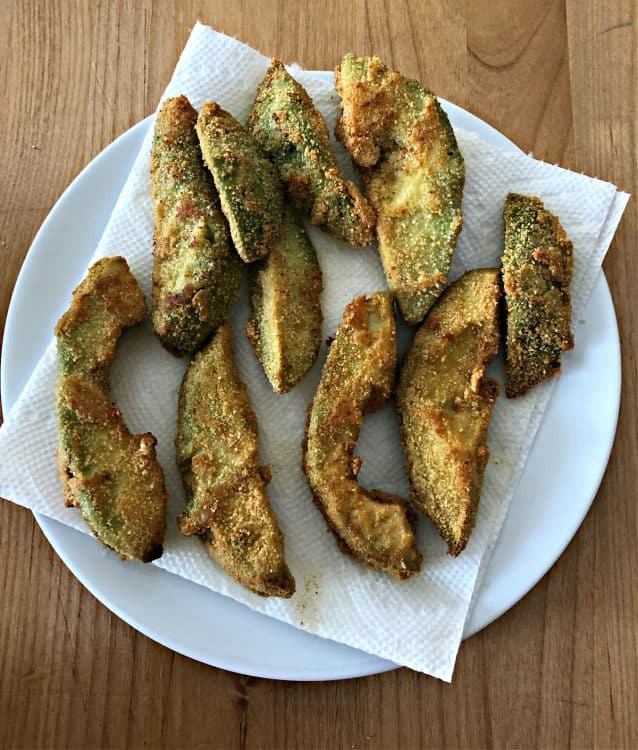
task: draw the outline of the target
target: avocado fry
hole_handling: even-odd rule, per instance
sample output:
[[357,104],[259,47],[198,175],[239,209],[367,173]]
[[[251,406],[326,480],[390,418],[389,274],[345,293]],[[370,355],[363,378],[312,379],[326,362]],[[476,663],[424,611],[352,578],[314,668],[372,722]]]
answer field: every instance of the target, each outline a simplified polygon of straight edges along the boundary
[[274,167],[268,160],[251,134],[229,113],[225,111],[215,102],[205,102],[198,116],[196,128],[204,160],[212,175],[220,198],[222,210],[228,222],[233,242],[239,255],[244,262],[249,263],[266,256],[279,237],[283,208],[282,187]]
[[266,258],[251,266],[251,291],[252,317],[246,328],[247,335],[268,379],[276,392],[285,394],[300,382],[315,362],[321,343],[322,312],[321,307],[322,275],[315,251],[298,217],[292,208],[286,206],[280,239]]
[[182,534],[199,536],[211,557],[230,575],[246,588],[260,595],[289,598],[295,592],[295,583],[285,561],[282,535],[266,494],[266,484],[269,478],[268,468],[258,466],[258,424],[249,402],[246,386],[241,380],[234,363],[231,328],[227,322],[217,330],[210,343],[192,359],[182,383],[178,406],[177,460],[188,498],[188,505],[177,521]]
[[502,272],[507,312],[506,358],[507,366],[507,379],[506,392],[508,397],[520,396],[543,379],[560,373],[562,353],[573,348],[574,343],[571,328],[571,301],[569,291],[573,267],[573,246],[556,216],[547,210],[539,198],[509,193],[504,207],[505,241]]
[[481,492],[485,467],[489,456],[486,440],[492,409],[498,393],[498,385],[485,376],[485,368],[497,352],[499,343],[499,273],[497,269],[476,269],[468,272],[448,288],[433,307],[415,336],[400,373],[397,400],[413,505],[430,518],[447,544],[449,553],[456,556],[464,549],[474,525]]
[[415,517],[405,502],[395,496],[363,489],[356,479],[362,460],[353,456],[364,413],[377,410],[387,401],[394,385],[396,362],[396,333],[392,310],[392,298],[388,292],[378,292],[367,298],[361,295],[346,306],[343,321],[329,350],[319,386],[309,410],[304,447],[304,469],[317,506],[324,516],[342,551],[369,566],[402,580],[419,573],[422,559],[415,542]]
[[155,454],[155,439],[151,434],[131,435],[124,425],[119,410],[110,403],[108,372],[118,340],[124,328],[143,320],[147,312],[144,296],[123,257],[101,259],[90,268],[85,278],[74,292],[70,307],[56,325],[59,378],[56,396],[56,408],[60,443],[57,451],[58,465],[66,505],[79,508],[86,521],[99,540],[122,558],[148,562],[161,556],[165,525],[166,494],[163,473]]
[[331,144],[327,124],[306,91],[287,71],[281,61],[273,60],[260,86],[248,120],[247,126],[277,169],[288,196],[299,209],[309,216],[312,223],[351,245],[363,246],[372,243],[375,218],[373,209],[354,184],[344,178],[340,170]]
[[153,140],[151,173],[155,216],[152,315],[154,330],[163,346],[179,356],[197,350],[211,334],[226,318],[230,307],[238,296],[243,265],[231,246],[227,227],[221,212],[213,181],[203,162],[195,128],[197,113],[185,96],[166,100],[157,116]]
[[421,84],[389,69],[377,57],[357,57],[347,53],[335,71],[335,86],[341,97],[342,112],[335,130],[337,138],[342,141],[360,168],[367,196],[377,214],[376,228],[380,255],[390,290],[396,298],[403,317],[410,324],[419,323],[445,287],[452,256],[462,224],[461,209],[465,172],[464,163],[448,118],[435,96]]

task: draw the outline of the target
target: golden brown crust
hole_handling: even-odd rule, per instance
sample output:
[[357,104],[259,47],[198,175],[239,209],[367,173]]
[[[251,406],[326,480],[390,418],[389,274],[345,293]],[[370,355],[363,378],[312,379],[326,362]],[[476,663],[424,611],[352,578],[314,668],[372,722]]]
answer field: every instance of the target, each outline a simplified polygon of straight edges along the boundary
[[403,317],[411,325],[420,322],[445,286],[452,256],[462,224],[461,206],[464,184],[464,163],[448,118],[434,95],[419,83],[389,69],[376,57],[356,57],[348,53],[335,71],[335,85],[341,97],[342,114],[337,123],[336,135],[346,146],[361,170],[367,196],[377,214],[377,234],[379,250],[390,290],[396,297]]
[[145,317],[147,311],[144,296],[137,282],[130,272],[125,260],[122,256],[99,259],[89,270],[85,278],[73,293],[70,307],[58,321],[54,330],[58,343],[60,364],[64,375],[80,372],[85,376],[103,377],[107,373],[115,352],[115,348],[123,329],[139,322]]
[[177,519],[182,534],[199,536],[210,555],[230,575],[248,589],[263,596],[291,597],[295,590],[295,583],[284,558],[283,538],[266,493],[269,470],[258,465],[258,424],[248,399],[247,389],[235,368],[230,327],[227,323],[220,327],[207,346],[194,357],[182,381],[178,411],[177,458],[189,502],[187,509]]
[[80,509],[88,525],[101,542],[125,559],[149,562],[161,556],[165,526],[166,495],[163,472],[157,460],[155,448],[156,440],[152,434],[133,435],[124,426],[120,410],[108,401],[101,388],[75,374],[64,379],[60,387],[58,406],[63,421],[70,422],[64,429],[65,450],[60,447],[57,452],[59,473],[63,486],[65,505]]
[[394,383],[396,359],[396,342],[391,296],[386,292],[377,292],[368,299],[362,295],[346,306],[343,321],[331,345],[316,394],[310,407],[303,446],[304,468],[315,502],[337,539],[340,549],[366,565],[403,580],[419,572],[422,558],[416,547],[414,517],[407,511],[405,502],[395,496],[363,489],[355,480],[362,460],[353,456],[364,412],[377,410],[387,401]]
[[289,197],[297,208],[309,216],[312,223],[351,245],[360,246],[371,244],[373,238],[375,216],[373,208],[353,183],[345,179],[339,168],[330,140],[327,124],[306,91],[287,71],[280,61],[274,59],[258,89],[247,125],[277,169]]
[[212,174],[220,199],[222,210],[227,220],[235,248],[244,262],[249,263],[264,257],[279,237],[283,208],[283,191],[276,169],[267,159],[258,143],[244,126],[215,102],[205,102],[199,114],[196,128],[204,161]]
[[547,210],[537,197],[509,194],[504,205],[505,245],[503,259],[503,281],[507,311],[506,359],[507,363],[507,397],[520,396],[543,379],[559,374],[562,353],[573,348],[574,343],[571,328],[571,301],[569,290],[573,268],[573,246],[556,216]]
[[447,543],[450,554],[457,555],[464,549],[475,523],[485,467],[489,456],[486,440],[493,405],[498,393],[498,385],[485,376],[486,366],[497,352],[499,340],[498,310],[500,295],[498,269],[474,269],[450,286],[431,310],[415,337],[402,368],[396,394],[407,467],[412,489],[411,499],[416,508],[428,516]]
[[265,259],[252,266],[251,295],[252,316],[246,327],[246,333],[273,389],[279,393],[287,393],[300,382],[315,362],[321,343],[322,312],[321,307],[322,275],[315,251],[299,219],[290,207],[286,206],[280,239]]
[[153,139],[151,173],[155,217],[152,310],[153,327],[164,348],[178,355],[195,351],[226,318],[230,307],[238,296],[243,264],[231,246],[228,232],[211,175],[203,163],[195,126],[198,114],[184,95],[166,100],[157,116]]
[[75,292],[69,309],[56,325],[60,376],[56,404],[60,442],[57,452],[58,468],[66,505],[79,508],[88,524],[100,541],[123,558],[146,562],[161,556],[165,527],[166,495],[163,472],[156,458],[155,439],[151,434],[133,435],[124,426],[120,412],[108,399],[108,369],[113,357],[116,344],[124,328],[140,321],[147,313],[143,294],[122,257],[102,259],[93,265]]

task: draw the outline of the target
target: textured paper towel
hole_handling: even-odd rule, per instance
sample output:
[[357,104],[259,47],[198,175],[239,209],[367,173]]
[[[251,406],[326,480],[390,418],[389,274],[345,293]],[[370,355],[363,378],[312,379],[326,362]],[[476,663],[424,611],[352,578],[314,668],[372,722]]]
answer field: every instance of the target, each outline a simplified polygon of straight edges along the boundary
[[[312,372],[290,395],[275,396],[258,366],[243,331],[248,314],[246,288],[230,315],[235,335],[237,362],[259,419],[262,461],[271,465],[273,478],[268,491],[285,536],[287,558],[297,582],[297,593],[290,601],[268,600],[252,595],[224,574],[207,556],[198,540],[180,537],[174,522],[184,503],[180,477],[175,467],[173,446],[178,388],[186,363],[167,354],[152,336],[149,320],[123,336],[112,371],[113,396],[132,432],[152,431],[158,439],[158,454],[165,470],[169,495],[167,538],[163,557],[154,564],[236,599],[257,610],[313,632],[449,681],[468,612],[553,387],[547,382],[518,400],[497,399],[489,435],[490,455],[476,528],[465,552],[455,560],[445,554],[445,546],[425,519],[419,519],[418,540],[425,559],[422,575],[402,584],[365,568],[340,553],[312,501],[300,465],[300,446],[307,406],[314,392],[325,356],[325,346]],[[536,194],[558,215],[575,245],[575,268],[572,288],[575,322],[580,317],[627,200],[613,185],[536,161],[530,157],[493,148],[470,133],[456,133],[466,162],[467,178],[463,209],[464,223],[452,269],[453,279],[469,267],[498,265],[502,249],[501,209],[507,191]],[[53,340],[0,431],[0,495],[87,532],[79,512],[64,508],[54,460],[56,437],[54,413],[55,347]],[[214,99],[243,121],[247,114],[269,60],[248,47],[199,24],[193,30],[163,98],[184,93],[198,109],[206,99]],[[149,172],[151,128],[148,133],[94,256],[124,254],[145,292],[149,294],[152,265],[152,209]],[[349,299],[386,286],[375,248],[352,249],[310,228],[324,274],[324,337],[334,333]],[[362,484],[407,496],[408,491],[393,404],[366,419],[357,451],[365,458],[360,476]],[[292,70],[314,99],[332,129],[338,110],[338,98],[332,86],[316,73]],[[403,352],[409,340],[408,329],[400,328],[400,347]],[[494,374],[502,381],[502,363],[495,363]],[[69,279],[69,292],[81,279]],[[351,169],[340,150],[344,167]]]

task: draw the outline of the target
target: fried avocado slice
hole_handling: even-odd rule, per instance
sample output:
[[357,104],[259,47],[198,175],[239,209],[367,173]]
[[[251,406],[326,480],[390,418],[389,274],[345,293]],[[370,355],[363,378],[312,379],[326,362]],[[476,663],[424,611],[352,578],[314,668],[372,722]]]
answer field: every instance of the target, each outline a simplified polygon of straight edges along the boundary
[[188,498],[188,505],[177,521],[182,534],[199,536],[211,557],[230,575],[248,589],[263,596],[291,597],[295,590],[295,583],[285,561],[282,535],[266,494],[267,468],[258,466],[258,424],[249,402],[246,386],[241,380],[234,363],[231,328],[226,322],[218,330],[206,347],[193,358],[182,382],[178,406],[177,460]]
[[166,100],[157,116],[153,138],[151,172],[155,216],[152,315],[154,330],[163,346],[178,356],[195,351],[226,318],[230,307],[238,296],[243,265],[233,250],[212,179],[203,162],[195,128],[197,113],[185,96]]
[[268,379],[276,392],[285,394],[301,381],[315,362],[321,343],[322,312],[321,307],[322,275],[315,251],[299,219],[290,207],[285,208],[281,237],[267,257],[251,267],[251,289],[252,317],[246,328],[248,337]]
[[341,550],[367,565],[402,580],[419,573],[422,557],[416,547],[414,515],[400,497],[363,489],[356,478],[362,460],[353,456],[364,413],[378,410],[387,401],[394,385],[396,362],[396,333],[392,310],[392,298],[388,292],[378,292],[367,298],[361,295],[346,306],[343,321],[330,347],[316,394],[309,410],[304,447],[304,468],[316,504],[336,538]]
[[574,344],[571,329],[571,300],[569,290],[573,268],[573,246],[556,216],[547,210],[539,198],[509,193],[504,208],[505,242],[502,271],[507,313],[506,357],[507,369],[506,393],[509,398],[519,396],[544,379],[560,373],[562,352],[572,349]]
[[335,71],[335,86],[341,97],[342,112],[335,131],[361,169],[366,194],[377,214],[376,228],[380,254],[389,288],[396,298],[403,317],[410,324],[419,323],[442,291],[446,283],[452,256],[462,224],[461,207],[465,175],[464,163],[448,118],[435,96],[418,82],[389,69],[377,57],[357,57],[348,53]]
[[124,426],[120,412],[109,400],[108,371],[122,330],[142,320],[147,312],[144,296],[123,257],[101,259],[90,268],[85,278],[74,292],[70,308],[58,322],[56,328],[59,375],[56,404],[60,443],[57,451],[58,465],[66,505],[79,508],[88,524],[100,541],[123,558],[148,562],[161,556],[165,525],[166,494],[163,473],[155,454],[155,439],[151,434],[133,435]]
[[274,167],[268,160],[251,134],[229,113],[225,111],[215,102],[206,102],[200,111],[196,127],[203,158],[212,175],[220,198],[222,210],[228,222],[233,242],[239,255],[244,262],[249,263],[264,257],[279,237],[283,208],[282,187]]
[[397,392],[397,400],[413,505],[430,518],[447,544],[449,553],[455,557],[464,549],[474,525],[489,453],[486,442],[492,408],[498,393],[498,385],[485,376],[485,368],[498,351],[499,339],[498,313],[500,294],[498,269],[476,269],[468,272],[448,288],[432,308],[415,337],[402,367]]
[[309,216],[312,223],[351,245],[363,246],[372,243],[375,218],[373,209],[354,184],[344,178],[339,168],[330,140],[327,124],[304,88],[292,78],[280,61],[273,60],[260,86],[248,120],[247,126],[277,169],[289,197],[299,209]]

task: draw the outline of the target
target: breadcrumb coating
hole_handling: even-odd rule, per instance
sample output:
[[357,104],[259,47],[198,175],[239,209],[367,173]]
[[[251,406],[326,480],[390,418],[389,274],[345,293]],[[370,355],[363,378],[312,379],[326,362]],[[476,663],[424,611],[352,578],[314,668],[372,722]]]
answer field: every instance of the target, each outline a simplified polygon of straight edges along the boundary
[[251,266],[251,292],[252,316],[246,327],[248,337],[268,379],[276,392],[287,393],[300,382],[315,362],[321,343],[322,312],[321,307],[322,275],[315,251],[294,209],[285,207],[281,237],[265,259]]
[[341,97],[341,113],[335,132],[360,167],[367,196],[377,214],[376,230],[381,258],[390,290],[396,298],[403,317],[410,324],[419,323],[445,287],[452,256],[462,224],[461,207],[465,174],[464,163],[448,118],[435,96],[420,83],[386,67],[377,57],[358,57],[347,53],[335,71],[335,86]]
[[507,363],[507,381],[506,392],[508,397],[519,396],[544,379],[560,373],[562,353],[573,348],[574,343],[571,328],[571,300],[569,290],[573,269],[573,246],[556,216],[547,210],[539,198],[511,193],[507,197],[504,208],[505,242],[502,271],[507,313],[506,359]]
[[342,323],[331,345],[316,394],[309,410],[304,447],[304,469],[317,506],[324,516],[342,551],[369,566],[402,580],[419,573],[422,558],[416,546],[415,533],[415,518],[406,503],[399,497],[376,491],[367,491],[358,484],[356,477],[361,465],[361,457],[353,457],[364,413],[380,409],[389,397],[394,385],[396,365],[396,337],[391,295],[387,292],[378,292],[368,297],[358,297],[346,306]]
[[220,210],[218,197],[210,174],[203,163],[195,128],[197,113],[185,96],[166,100],[157,116],[153,139],[151,174],[155,216],[152,315],[154,329],[163,347],[178,355],[191,353],[199,348],[217,327],[226,319],[229,309],[238,297],[243,265],[231,246],[227,227]]
[[374,235],[375,215],[372,207],[353,183],[345,179],[339,168],[330,140],[328,128],[323,117],[304,88],[288,73],[281,61],[273,60],[260,86],[248,120],[248,127],[277,168],[290,200],[309,217],[312,223],[351,245],[362,246],[370,244]]
[[212,175],[220,198],[222,210],[228,222],[232,239],[238,254],[244,262],[249,263],[266,256],[280,235],[283,208],[282,187],[275,169],[265,156],[255,139],[231,114],[225,111],[215,102],[205,102],[199,114],[196,128],[204,160]]
[[71,305],[56,325],[59,379],[56,395],[56,406],[59,436],[58,465],[66,505],[77,507],[98,539],[124,559],[148,562],[161,556],[165,527],[166,492],[163,472],[156,458],[155,439],[152,434],[133,435],[126,429],[119,410],[110,403],[108,373],[117,342],[124,328],[136,324],[146,316],[147,309],[143,294],[123,257],[110,257],[96,261],[73,294]]
[[178,407],[177,460],[188,498],[188,505],[177,521],[182,534],[199,536],[211,557],[230,575],[246,588],[260,595],[289,598],[295,592],[295,583],[284,558],[283,538],[266,493],[266,485],[269,480],[268,468],[258,466],[258,424],[249,401],[246,387],[239,377],[234,361],[231,327],[226,323],[220,327],[206,347],[193,358],[182,382]]
[[486,441],[493,406],[498,393],[498,385],[484,375],[487,365],[497,352],[500,337],[498,313],[500,294],[498,269],[476,269],[468,272],[448,288],[431,310],[416,335],[401,370],[397,394],[397,400],[413,505],[430,518],[447,544],[449,553],[456,556],[464,549],[474,526],[489,452]]

